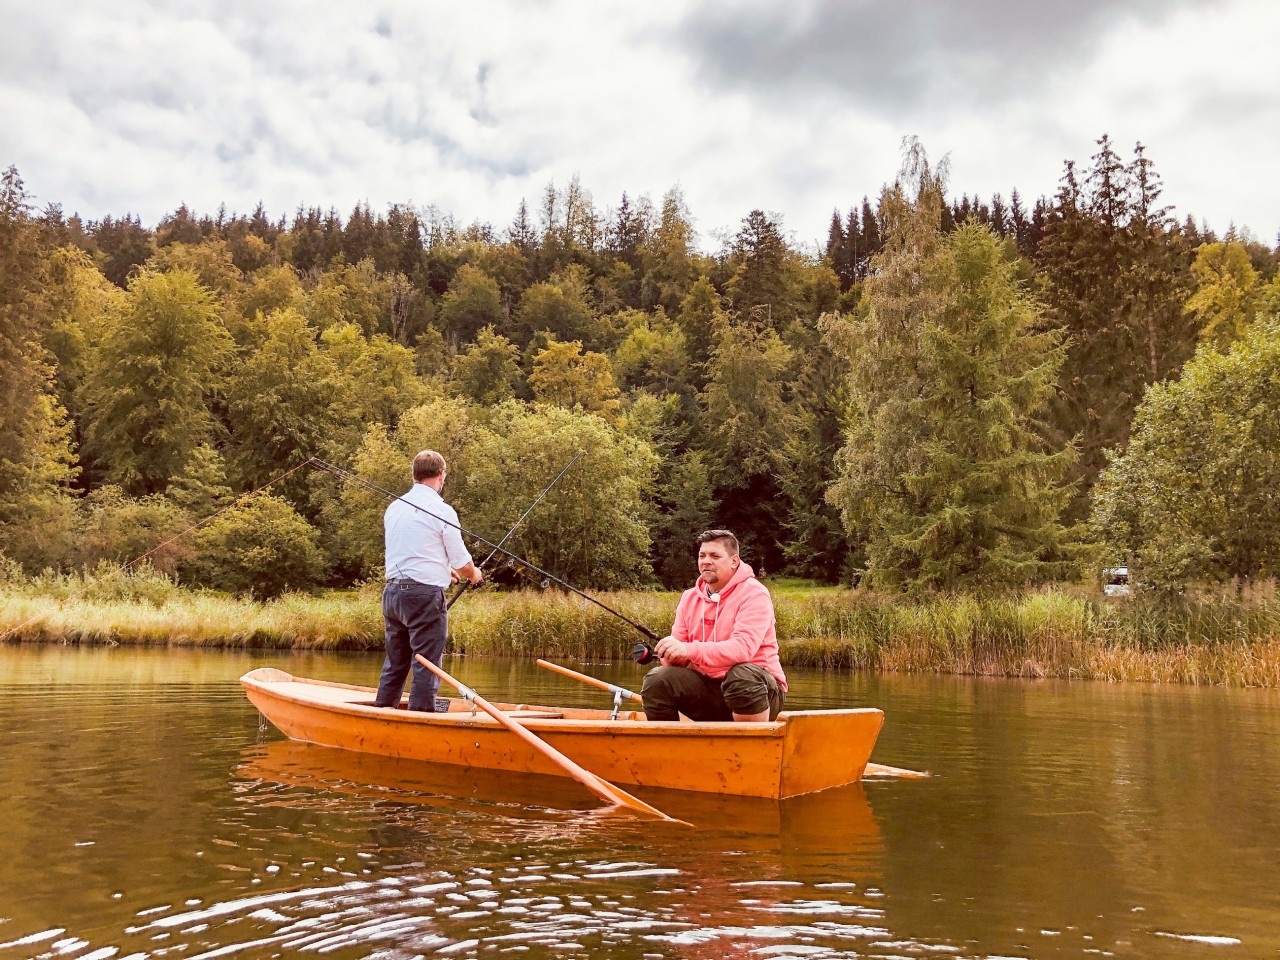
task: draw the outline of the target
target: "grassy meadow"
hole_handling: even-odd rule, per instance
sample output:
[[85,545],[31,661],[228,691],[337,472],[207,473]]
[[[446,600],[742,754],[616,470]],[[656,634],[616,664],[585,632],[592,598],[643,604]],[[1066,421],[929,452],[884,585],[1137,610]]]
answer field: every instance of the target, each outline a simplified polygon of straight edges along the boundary
[[[1248,593],[1209,592],[1177,599],[1105,599],[1095,592],[1062,586],[984,596],[947,594],[908,597],[773,581],[783,664],[860,670],[1167,682],[1280,688],[1280,606],[1271,584]],[[181,588],[162,576],[145,571],[131,576],[50,577],[0,584],[0,633],[7,641],[335,650],[380,650],[382,631],[378,583],[355,590],[290,595],[267,602]],[[462,599],[451,611],[451,649],[471,655],[613,660],[625,658],[641,636],[624,622],[583,599],[557,592],[483,590]],[[662,635],[669,626],[679,594],[672,592],[630,591],[599,594],[600,600]]]

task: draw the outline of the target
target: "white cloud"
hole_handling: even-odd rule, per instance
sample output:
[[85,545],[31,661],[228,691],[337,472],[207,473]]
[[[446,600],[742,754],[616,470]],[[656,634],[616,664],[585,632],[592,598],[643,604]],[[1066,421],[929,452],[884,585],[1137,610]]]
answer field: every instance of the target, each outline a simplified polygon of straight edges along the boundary
[[[857,16],[822,21],[832,8],[815,0],[789,26],[787,44],[770,44],[770,6],[740,6],[734,33],[706,33],[676,4],[577,2],[446,4],[403,1],[367,8],[319,2],[236,2],[210,20],[204,4],[122,2],[108,6],[84,1],[13,9],[0,77],[0,164],[16,163],[39,202],[56,201],[91,218],[134,211],[150,224],[183,201],[198,211],[251,210],[260,199],[275,217],[310,204],[347,212],[358,202],[435,204],[460,219],[507,224],[523,196],[533,205],[549,179],[562,184],[576,173],[603,208],[623,193],[659,195],[678,182],[705,235],[737,224],[752,207],[779,213],[801,242],[823,237],[831,208],[853,205],[894,175],[901,135],[917,133],[933,154],[951,153],[955,191],[1053,194],[1065,158],[1087,162],[1097,136],[1108,131],[1123,152],[1141,139],[1166,182],[1165,200],[1224,229],[1228,221],[1248,225],[1269,242],[1280,225],[1280,201],[1260,161],[1280,149],[1280,84],[1269,45],[1280,30],[1280,7],[1263,0],[1171,7],[1159,15],[1127,16],[1095,3],[1062,43],[1034,40],[1039,22],[966,24],[913,32],[878,15],[885,38],[918,47],[880,50]],[[858,64],[896,64],[907,73],[862,78]],[[1146,0],[1126,0],[1133,12],[1154,10]],[[989,0],[992,17],[1004,10],[1004,0]]]

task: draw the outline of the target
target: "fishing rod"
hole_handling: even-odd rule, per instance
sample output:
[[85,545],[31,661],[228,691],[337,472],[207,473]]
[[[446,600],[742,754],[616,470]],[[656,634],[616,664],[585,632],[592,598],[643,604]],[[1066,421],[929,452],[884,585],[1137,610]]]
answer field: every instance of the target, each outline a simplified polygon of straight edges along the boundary
[[[498,549],[502,547],[532,511],[582,455],[583,451],[579,450],[572,460],[564,467],[517,520],[494,549],[476,568],[483,570],[494,557]],[[446,604],[446,611],[450,609],[472,585],[466,581]]]
[[607,611],[625,622],[654,642],[660,639],[653,631],[558,577],[491,541],[408,500],[357,475],[317,457],[312,457],[305,463],[315,468],[325,470],[346,481],[383,497],[403,502],[443,523],[453,527],[463,534],[488,547],[532,571]]

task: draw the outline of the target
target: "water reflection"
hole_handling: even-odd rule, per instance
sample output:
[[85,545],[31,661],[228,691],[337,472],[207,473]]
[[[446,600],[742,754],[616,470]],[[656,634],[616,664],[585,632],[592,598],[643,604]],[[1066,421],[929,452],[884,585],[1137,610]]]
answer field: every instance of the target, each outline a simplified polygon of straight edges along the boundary
[[882,853],[879,831],[862,784],[780,801],[649,788],[634,788],[644,800],[693,824],[692,830],[645,819],[623,810],[606,808],[580,784],[564,778],[483,770],[386,757],[282,740],[246,749],[231,787],[246,804],[326,809],[336,805],[351,813],[359,809],[356,800],[370,805],[411,804],[417,817],[435,810],[483,818],[505,840],[513,829],[521,839],[529,838],[530,823],[546,823],[540,832],[591,831],[649,834],[660,846],[673,843],[690,849],[719,850],[730,840],[747,849],[774,853],[769,862],[789,873],[802,869],[822,876],[834,869],[842,876],[867,875],[878,869]]
[[[747,957],[1262,957],[1280,954],[1280,817],[1273,790],[1280,777],[1280,697],[1264,692],[795,673],[795,703],[804,706],[882,704],[889,716],[878,760],[934,769],[932,780],[883,782],[776,803],[646,790],[645,799],[695,823],[694,831],[607,812],[571,781],[468,772],[289,743],[260,728],[235,679],[252,666],[273,665],[297,674],[366,683],[376,669],[373,658],[58,648],[0,649],[0,958],[316,956]],[[598,706],[594,693],[523,663],[468,661],[451,671],[500,697]],[[626,665],[589,671],[626,683]]]

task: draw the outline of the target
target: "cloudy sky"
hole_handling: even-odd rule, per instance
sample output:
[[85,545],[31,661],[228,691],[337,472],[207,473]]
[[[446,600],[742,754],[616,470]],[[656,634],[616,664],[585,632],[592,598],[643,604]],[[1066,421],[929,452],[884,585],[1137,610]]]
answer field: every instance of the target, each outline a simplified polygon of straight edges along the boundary
[[659,196],[680,184],[708,248],[754,207],[777,214],[801,244],[824,238],[832,208],[845,209],[895,175],[903,135],[918,135],[934,159],[950,154],[953,192],[1053,194],[1067,157],[1087,163],[1099,134],[1109,133],[1127,158],[1136,140],[1145,144],[1178,216],[1193,214],[1221,232],[1232,222],[1273,244],[1280,225],[1275,159],[1280,155],[1280,4],[1272,0],[975,0],[791,0],[787,3],[570,0],[448,3],[420,0],[356,3],[327,0],[115,0],[0,1],[4,56],[0,58],[0,166],[17,165],[38,206],[52,201],[92,219],[134,211],[149,225],[182,202],[199,212],[251,210],[260,199],[276,217],[306,204],[348,212],[357,202],[433,204],[461,220],[508,224],[520,200],[577,175],[602,209],[615,205],[622,192]]

